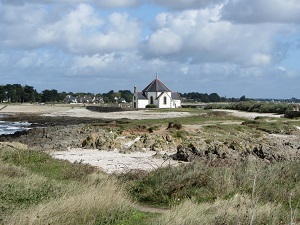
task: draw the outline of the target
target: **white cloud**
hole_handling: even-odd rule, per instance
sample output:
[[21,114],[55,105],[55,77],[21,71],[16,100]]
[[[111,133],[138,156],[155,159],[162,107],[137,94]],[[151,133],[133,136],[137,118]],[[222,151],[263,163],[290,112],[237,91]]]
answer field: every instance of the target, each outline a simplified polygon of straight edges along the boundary
[[266,54],[256,53],[252,55],[251,59],[250,64],[257,66],[263,66],[271,64],[271,56]]
[[61,17],[53,21],[47,10],[38,6],[25,5],[21,6],[5,6],[2,15],[0,25],[3,28],[0,36],[6,46],[14,48],[20,48],[29,49],[43,47],[59,47],[76,54],[88,54],[105,53],[115,51],[120,51],[134,48],[138,45],[140,33],[140,27],[139,23],[124,13],[112,13],[107,20],[99,17],[98,13],[90,5],[84,4],[80,4],[65,14],[61,14]]
[[176,13],[163,13],[156,16],[156,29],[141,45],[141,50],[146,58],[159,57],[163,57],[179,61],[195,63],[216,62],[234,63],[249,66],[256,66],[267,65],[272,62],[272,54],[274,47],[272,37],[278,30],[278,28],[270,26],[239,25],[233,24],[227,21],[223,21],[219,18],[222,6],[220,5],[213,8],[209,8],[197,10],[189,10]]
[[285,67],[281,66],[279,66],[276,68],[278,71],[285,72],[287,71]]
[[95,4],[100,7],[107,8],[111,8],[130,7],[134,7],[139,5],[143,3],[145,1],[143,0],[84,0],[86,1],[78,0],[2,0],[3,5],[4,4],[11,5],[22,5],[30,3],[35,4],[54,4],[58,3],[62,4],[66,3],[71,4],[78,4],[82,3],[89,4]]
[[75,74],[82,70],[87,69],[85,68],[90,68],[96,71],[98,71],[106,68],[111,65],[114,61],[115,54],[113,53],[109,53],[111,54],[105,54],[101,55],[97,54],[90,56],[79,56],[75,57],[74,62],[71,69]]
[[140,4],[143,4],[141,3],[145,1],[143,0],[95,0],[94,3],[101,7],[113,8],[126,7],[134,7]]
[[186,9],[199,8],[203,8],[215,5],[220,3],[224,1],[222,0],[213,0],[215,1],[208,0],[178,0],[149,0],[149,2],[152,2],[159,5],[165,6],[172,9]]
[[222,14],[222,18],[239,23],[262,23],[266,22],[283,23],[300,23],[300,1],[298,0],[245,0],[228,0],[227,4],[225,4]]
[[163,28],[152,34],[148,40],[147,41],[147,45],[145,50],[151,54],[153,54],[157,56],[162,55],[167,55],[171,54],[178,53],[182,47],[182,40],[180,34],[178,34],[167,28]]
[[27,3],[42,4],[53,4],[57,3],[64,4],[62,3],[77,4],[81,3],[90,4],[94,4],[102,8],[114,8],[131,7],[135,7],[139,6],[143,4],[154,4],[160,6],[168,7],[170,9],[184,9],[199,8],[203,8],[217,4],[221,3],[225,0],[214,0],[213,2],[210,0],[184,0],[186,1],[180,0],[84,0],[86,1],[78,0],[2,0],[3,4],[18,5],[23,5]]

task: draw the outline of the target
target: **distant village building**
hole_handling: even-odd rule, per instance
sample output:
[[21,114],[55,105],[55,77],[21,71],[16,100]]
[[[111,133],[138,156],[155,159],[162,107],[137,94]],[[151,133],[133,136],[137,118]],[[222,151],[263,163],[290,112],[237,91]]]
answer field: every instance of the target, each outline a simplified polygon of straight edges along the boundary
[[78,103],[78,101],[77,97],[71,96],[72,95],[67,95],[64,100],[65,103],[69,104],[74,103],[72,104],[77,103]]
[[177,92],[173,92],[168,88],[167,88],[165,84],[159,80],[157,76],[156,75],[156,79],[155,79],[144,89],[140,92],[136,92],[136,86],[134,86],[133,107],[134,108],[146,108],[147,105],[154,105],[158,108],[176,108],[181,107],[181,100],[179,95]]
[[65,103],[70,104],[84,103],[93,104],[100,103],[104,103],[103,98],[99,97],[92,96],[88,96],[86,95],[82,97],[76,97],[69,95],[67,95],[64,100]]

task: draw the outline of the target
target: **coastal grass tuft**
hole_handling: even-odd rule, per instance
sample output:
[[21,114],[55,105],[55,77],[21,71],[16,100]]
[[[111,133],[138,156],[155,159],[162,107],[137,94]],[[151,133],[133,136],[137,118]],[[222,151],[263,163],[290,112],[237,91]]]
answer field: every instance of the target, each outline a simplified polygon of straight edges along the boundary
[[207,225],[236,224],[258,224],[256,225],[267,224],[273,225],[282,224],[287,224],[288,219],[282,210],[282,205],[273,203],[261,204],[256,204],[250,196],[237,194],[228,200],[219,199],[212,203],[197,203],[191,200],[187,200],[175,207],[167,213],[158,218],[153,224],[160,225],[166,225],[170,224],[175,225],[179,225],[183,224],[188,225],[198,224]]
[[259,198],[260,204],[281,204],[286,211],[290,210],[288,198],[292,194],[291,205],[295,208],[300,200],[300,164],[297,162],[283,162],[267,165],[258,162],[246,161],[247,162],[232,163],[231,165],[214,162],[210,163],[198,162],[181,166],[161,168],[142,176],[138,179],[127,181],[129,184],[128,189],[134,199],[143,203],[148,204],[166,207],[177,205],[188,199],[193,199],[194,202],[201,203],[212,203],[218,199],[229,199],[238,194],[252,195],[254,178],[256,183],[255,188],[255,193]]
[[131,205],[130,201],[126,197],[121,187],[111,179],[96,185],[91,186],[82,184],[76,184],[72,187],[70,186],[64,190],[65,193],[62,197],[54,199],[50,201],[35,205],[23,210],[17,211],[8,217],[4,219],[5,224],[30,224],[34,225],[45,224],[62,224],[67,225],[76,224],[80,225],[91,224],[116,224],[133,217],[135,211]]
[[84,164],[78,163],[73,164],[66,161],[51,158],[47,153],[28,150],[23,150],[0,148],[0,224],[62,224],[77,224],[81,225],[90,224],[143,224],[144,221],[153,216],[151,214],[138,211],[133,207],[133,203],[129,200],[123,186],[118,183],[114,177],[104,174],[100,171],[96,172],[89,167],[85,167]]
[[46,177],[59,180],[70,179],[76,180],[77,179],[83,179],[86,175],[94,172],[95,168],[87,164],[83,164],[79,162],[74,164],[67,161],[57,160],[53,159],[50,155],[44,152],[37,151],[31,150],[4,150],[3,148],[0,152],[0,160],[4,162],[25,168],[35,173],[40,174]]
[[259,119],[253,120],[245,121],[241,124],[250,128],[265,132],[269,134],[286,134],[288,135],[296,133],[298,130],[295,128],[296,127],[287,121],[279,120],[266,121],[268,120],[261,118],[257,118]]

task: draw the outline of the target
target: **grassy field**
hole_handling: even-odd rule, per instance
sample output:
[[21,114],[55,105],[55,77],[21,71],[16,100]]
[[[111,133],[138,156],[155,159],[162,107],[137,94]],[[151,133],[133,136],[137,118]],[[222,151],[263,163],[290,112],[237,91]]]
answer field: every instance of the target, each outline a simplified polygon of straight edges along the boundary
[[[68,162],[51,158],[47,153],[30,150],[20,150],[4,146],[0,150],[0,224],[58,224],[89,224],[93,225],[100,224],[132,225],[139,224],[159,225],[180,224],[190,225],[199,224],[212,224],[216,225],[227,224],[300,224],[300,161],[291,161],[271,163],[264,163],[257,161],[245,161],[226,163],[219,161],[198,161],[176,167],[160,168],[152,172],[134,171],[125,174],[113,175],[104,174],[92,167],[79,162],[72,164]],[[236,141],[241,137],[246,139],[257,140],[266,134],[298,135],[296,126],[300,126],[299,120],[295,120],[260,118],[249,120],[231,117],[225,113],[215,112],[209,112],[197,109],[178,109],[189,110],[195,116],[185,118],[135,121],[129,121],[118,123],[116,129],[122,131],[140,127],[156,129],[171,122],[180,125],[201,125],[201,138],[208,142],[213,139],[224,141]],[[143,205],[159,208],[168,208],[160,213],[152,213],[138,207],[136,202]],[[182,133],[182,138],[190,138],[189,133]]]
[[89,166],[78,163],[74,164],[64,161],[53,159],[45,153],[27,150],[18,150],[6,148],[0,150],[0,224],[80,224],[84,225],[89,224],[142,224],[145,219],[151,216],[137,210],[133,208],[132,203],[127,196],[123,186],[113,177],[103,174]]

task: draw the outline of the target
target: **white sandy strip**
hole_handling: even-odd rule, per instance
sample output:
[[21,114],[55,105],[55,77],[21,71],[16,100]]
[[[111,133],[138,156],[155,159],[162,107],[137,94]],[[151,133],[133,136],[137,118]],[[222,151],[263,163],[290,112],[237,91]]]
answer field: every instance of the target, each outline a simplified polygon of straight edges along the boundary
[[60,116],[81,117],[95,118],[112,119],[151,119],[170,118],[174,118],[181,117],[189,116],[193,115],[188,112],[160,112],[153,110],[147,110],[129,111],[115,112],[105,113],[95,112],[88,110],[84,108],[73,108],[68,110],[49,113],[47,114],[42,114],[45,116]]
[[115,173],[127,172],[133,169],[139,169],[148,171],[156,169],[160,167],[171,165],[177,165],[180,163],[169,159],[166,161],[161,158],[157,158],[153,157],[156,153],[152,151],[138,152],[134,152],[126,154],[121,153],[117,151],[105,151],[101,150],[85,149],[76,148],[65,151],[50,152],[50,155],[55,158],[66,160],[73,162],[80,162],[92,165],[101,168],[105,172],[110,173],[117,172]]
[[281,115],[270,113],[263,113],[249,112],[233,110],[219,109],[214,109],[214,111],[222,111],[231,113],[233,116],[240,117],[244,118],[253,119],[257,117],[266,117],[279,118],[283,115]]
[[0,104],[0,109],[1,109],[0,113],[6,114],[17,113],[26,113],[41,114],[44,116],[50,116],[54,117],[58,116],[81,117],[95,118],[112,119],[149,119],[170,118],[174,118],[190,116],[193,114],[186,112],[161,112],[153,110],[124,111],[120,112],[114,112],[106,113],[94,112],[87,110],[84,106],[62,105],[49,105],[27,104],[22,104],[10,105]]
[[11,104],[5,105],[7,104],[0,104],[0,109],[1,109],[0,113],[49,113],[65,111],[69,110],[73,107],[70,105],[61,105],[63,104],[57,105],[45,105],[33,104],[26,103],[22,104],[17,104],[15,105]]

